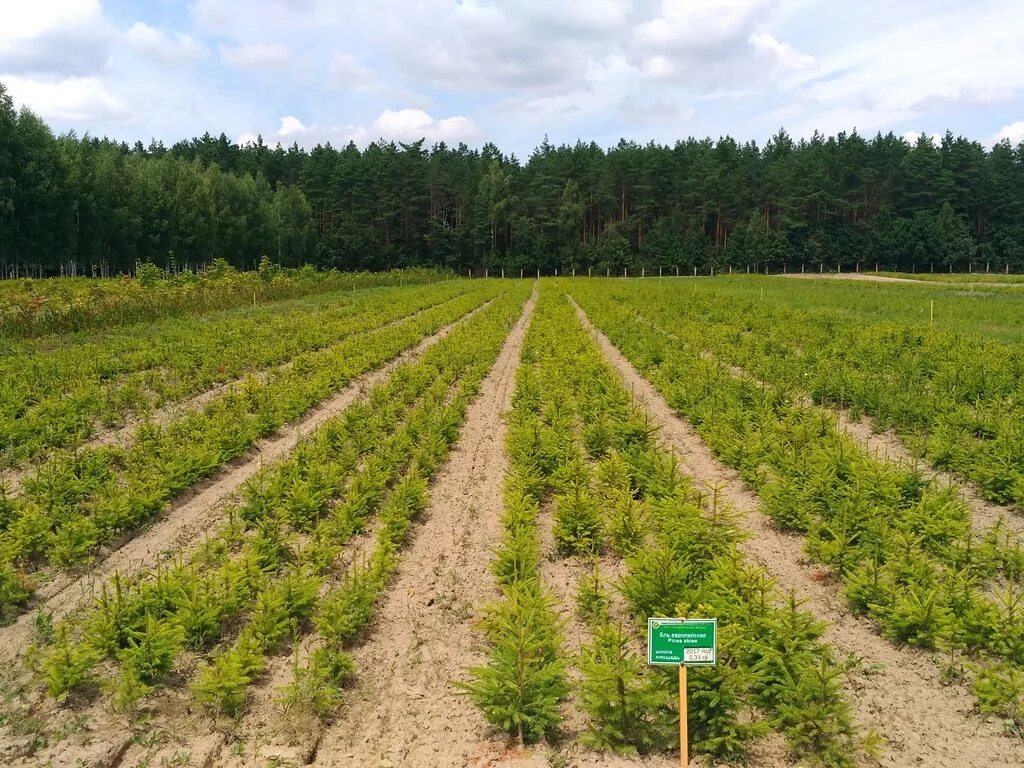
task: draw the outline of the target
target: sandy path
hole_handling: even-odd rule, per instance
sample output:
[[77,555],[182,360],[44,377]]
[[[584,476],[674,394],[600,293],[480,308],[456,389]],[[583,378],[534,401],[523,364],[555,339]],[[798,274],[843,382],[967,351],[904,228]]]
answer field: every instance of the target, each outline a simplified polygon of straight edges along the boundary
[[0,628],[0,662],[10,661],[33,639],[35,607],[51,612],[56,622],[89,600],[96,589],[115,573],[130,575],[152,565],[165,553],[183,553],[197,545],[211,528],[229,502],[233,501],[242,484],[264,466],[281,460],[291,452],[301,439],[341,412],[377,384],[387,379],[399,366],[416,358],[444,338],[456,327],[489,305],[488,301],[397,356],[382,366],[356,378],[345,388],[317,405],[298,420],[256,443],[249,451],[176,499],[156,522],[112,552],[83,575],[70,572],[58,572],[36,592],[41,601],[9,626]]
[[528,323],[535,304],[535,296],[530,299],[473,402],[469,405],[459,440],[432,487],[430,501],[375,618],[372,640],[354,651],[359,678],[340,711],[338,720],[325,731],[315,754],[316,764],[334,766],[408,766],[412,768],[488,763],[504,746],[491,740],[491,732],[476,707],[452,687],[452,680],[465,678],[465,668],[484,660],[476,650],[479,639],[470,619],[498,593],[488,566],[501,531],[502,488],[507,465],[504,448],[506,430],[502,416],[510,407],[516,371]]
[[999,723],[973,715],[974,700],[964,686],[945,686],[941,680],[938,667],[929,655],[906,647],[895,647],[877,634],[871,622],[850,612],[836,584],[822,582],[820,572],[807,564],[802,556],[803,537],[784,534],[772,528],[759,509],[758,499],[734,472],[716,459],[696,431],[675,413],[650,382],[643,378],[606,336],[597,331],[580,308],[576,308],[581,320],[593,333],[607,359],[660,427],[662,441],[677,454],[683,472],[711,486],[721,486],[722,498],[740,513],[739,523],[753,536],[741,546],[747,555],[767,569],[783,590],[794,590],[806,609],[829,624],[823,638],[842,654],[852,654],[863,660],[862,670],[851,677],[846,687],[861,732],[873,729],[887,739],[881,764],[888,766],[922,765],[943,767],[1024,765],[1024,743],[1004,736]]
[[822,280],[846,280],[871,282],[912,284],[921,286],[926,281],[915,280],[908,278],[892,277],[853,272],[854,273],[783,273],[773,276],[797,279]]
[[[74,446],[67,446],[68,450],[92,449],[114,445],[129,447],[139,426],[148,423],[165,426],[174,420],[201,409],[227,392],[240,386],[251,378],[263,385],[273,376],[285,373],[294,366],[293,358],[281,363],[273,364],[265,369],[250,371],[238,377],[215,385],[186,399],[170,402],[143,415],[137,414],[129,415],[119,427],[96,427],[89,438]],[[305,352],[322,352],[362,334],[390,328],[413,319],[427,311],[446,303],[450,298],[378,326],[369,327],[358,332],[348,334],[337,341]],[[0,471],[0,480],[5,486],[8,497],[18,493],[25,479],[38,469],[38,465],[29,465]]]
[[809,273],[784,273],[772,276],[800,279],[825,280],[845,280],[886,283],[909,284],[920,286],[936,285],[945,287],[982,288],[990,287],[1007,288],[1024,288],[1024,283],[1005,282],[938,280],[927,280],[860,273]]

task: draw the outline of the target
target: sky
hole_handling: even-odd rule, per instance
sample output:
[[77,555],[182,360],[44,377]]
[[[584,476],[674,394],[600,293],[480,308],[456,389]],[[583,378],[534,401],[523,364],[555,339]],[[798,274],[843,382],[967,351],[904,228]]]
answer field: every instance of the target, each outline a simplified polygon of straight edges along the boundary
[[847,131],[940,135],[949,130],[989,145],[1003,138],[1024,142],[1024,1],[1020,0],[865,0],[841,3],[830,0],[382,0],[375,2],[339,0],[0,0],[0,79],[17,105],[31,108],[56,130],[147,142],[153,137],[168,144],[209,131],[243,143],[261,135],[268,144],[366,143],[378,139],[496,145],[524,159],[547,136],[551,144],[592,140],[608,148],[623,139],[669,143],[691,136],[764,141],[783,127],[796,138]]

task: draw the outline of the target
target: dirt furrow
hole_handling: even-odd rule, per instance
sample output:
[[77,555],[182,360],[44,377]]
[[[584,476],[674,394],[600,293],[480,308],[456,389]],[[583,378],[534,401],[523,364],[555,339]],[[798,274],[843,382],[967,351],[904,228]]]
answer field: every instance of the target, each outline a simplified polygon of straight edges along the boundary
[[760,511],[757,496],[746,487],[736,473],[718,461],[696,431],[670,408],[666,401],[577,306],[579,318],[594,335],[606,357],[661,428],[661,438],[677,455],[684,472],[712,487],[721,487],[722,498],[740,512],[740,522],[752,537],[742,545],[745,552],[769,571],[783,590],[793,590],[809,611],[828,623],[824,638],[840,653],[854,655],[861,660],[860,670],[851,676],[846,686],[861,732],[875,731],[886,740],[881,764],[890,766],[923,765],[942,767],[981,766],[1018,766],[1024,764],[1024,742],[1004,736],[999,722],[974,715],[974,701],[964,686],[943,684],[938,664],[927,654],[905,647],[896,647],[878,635],[872,623],[849,612],[837,585],[822,579],[823,573],[807,563],[802,556],[803,537],[784,534],[772,528]]
[[[556,601],[556,609],[563,626],[563,648],[570,662],[568,677],[573,687],[580,683],[582,678],[575,663],[583,646],[592,641],[592,631],[576,614],[576,597],[580,578],[591,570],[592,564],[579,557],[561,557],[557,554],[554,533],[554,501],[548,500],[542,505],[538,521],[540,541],[540,581]],[[574,768],[626,768],[630,766],[643,766],[647,768],[665,768],[678,765],[678,756],[659,754],[629,757],[610,753],[596,752],[581,745],[579,739],[586,729],[587,720],[571,690],[561,709],[564,719],[560,725],[558,742],[547,746],[548,755],[543,758],[539,751],[500,761],[500,765],[527,768],[531,766],[570,765]],[[615,602],[619,613],[624,614],[622,602],[615,586],[626,572],[625,563],[611,554],[598,558],[600,573]],[[755,760],[754,766],[762,765]]]
[[[158,561],[161,556],[184,553],[198,545],[228,504],[237,499],[236,495],[244,482],[266,465],[279,461],[288,455],[302,439],[326,421],[336,416],[370,389],[387,378],[401,365],[415,359],[444,338],[457,326],[484,309],[488,301],[380,367],[356,378],[345,388],[314,407],[301,418],[272,435],[257,442],[246,454],[225,466],[212,477],[179,496],[158,519],[146,529],[107,555],[86,573],[58,572],[36,591],[40,601],[36,607],[51,613],[55,622],[90,600],[96,588],[117,573],[129,576]],[[0,662],[11,661],[32,641],[35,616],[32,609],[9,626],[0,628]]]
[[[591,642],[592,634],[589,627],[578,617],[576,597],[580,577],[590,569],[577,557],[566,558],[558,556],[554,530],[554,509],[556,502],[552,499],[546,499],[542,505],[538,519],[538,530],[540,541],[540,557],[539,568],[541,583],[554,599],[559,620],[562,624],[563,650],[570,661],[569,678],[571,682],[578,682],[580,678],[577,667],[573,662],[579,655],[583,646]],[[563,721],[559,729],[574,742],[577,736],[585,730],[586,718],[575,701],[575,697],[571,694],[562,707]],[[600,570],[602,574],[611,575],[613,566],[608,558],[602,558]]]
[[[194,765],[240,768],[260,768],[266,765],[305,765],[316,747],[322,731],[322,721],[310,711],[301,709],[285,710],[280,701],[280,690],[294,681],[294,664],[305,665],[313,652],[320,644],[314,633],[300,639],[297,653],[289,652],[268,658],[259,683],[251,687],[250,700],[243,716],[222,731],[224,737],[218,742],[212,741],[202,755],[193,760]],[[336,572],[343,573],[356,564],[365,565],[371,557],[380,525],[380,519],[374,515],[364,530],[350,540],[337,560]],[[321,599],[339,582],[331,578],[320,589]]]
[[324,733],[313,756],[317,765],[342,766],[401,766],[409,768],[460,765],[486,765],[502,753],[504,743],[496,741],[476,707],[453,687],[452,680],[463,679],[467,667],[484,661],[476,649],[479,639],[471,624],[483,605],[496,597],[497,590],[489,568],[493,547],[500,539],[503,481],[507,466],[503,413],[509,410],[521,348],[536,298],[532,296],[468,411],[456,445],[432,487],[429,507],[424,513],[373,623],[372,639],[354,651],[359,676],[336,720]]

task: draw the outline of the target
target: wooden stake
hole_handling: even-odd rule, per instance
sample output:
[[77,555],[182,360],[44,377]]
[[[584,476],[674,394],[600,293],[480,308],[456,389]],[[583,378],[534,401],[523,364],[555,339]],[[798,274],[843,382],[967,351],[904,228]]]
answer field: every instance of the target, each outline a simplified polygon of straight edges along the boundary
[[681,664],[679,667],[679,692],[680,728],[680,762],[681,768],[687,768],[689,763],[688,748],[688,717],[687,684],[687,667]]

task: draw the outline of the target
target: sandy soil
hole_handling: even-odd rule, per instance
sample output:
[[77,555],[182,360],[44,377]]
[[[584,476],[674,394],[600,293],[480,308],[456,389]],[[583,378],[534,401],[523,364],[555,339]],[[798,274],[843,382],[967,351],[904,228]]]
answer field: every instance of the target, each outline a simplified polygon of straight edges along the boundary
[[836,584],[830,581],[827,573],[807,563],[802,555],[803,538],[777,532],[758,510],[758,498],[744,485],[737,474],[717,460],[695,430],[677,415],[649,382],[645,380],[603,334],[598,333],[580,309],[581,320],[592,330],[606,357],[661,428],[661,439],[677,454],[683,471],[710,486],[722,486],[723,499],[741,513],[741,523],[752,536],[743,546],[746,553],[770,572],[783,590],[793,590],[804,603],[805,608],[829,624],[824,637],[840,654],[851,654],[861,659],[861,670],[852,674],[846,686],[858,725],[864,734],[872,729],[886,740],[881,764],[888,766],[1024,766],[1024,743],[1003,735],[1000,722],[975,715],[972,695],[962,686],[943,684],[938,666],[929,655],[904,647],[896,647],[878,635],[871,623],[850,613]]
[[189,551],[202,541],[229,502],[234,501],[242,484],[264,466],[279,461],[288,455],[303,437],[314,431],[327,420],[336,416],[375,385],[387,379],[397,367],[420,356],[450,333],[453,328],[483,309],[487,302],[396,357],[381,367],[356,378],[345,388],[308,411],[303,417],[257,443],[243,456],[225,466],[212,477],[180,495],[154,523],[118,548],[106,554],[84,574],[71,571],[57,571],[37,592],[37,603],[10,626],[0,628],[0,663],[11,660],[32,641],[35,608],[51,612],[56,622],[89,600],[96,589],[116,573],[130,575],[152,565],[162,557]]
[[[590,571],[591,566],[577,557],[560,557],[557,552],[554,534],[554,499],[548,499],[542,504],[538,520],[538,529],[540,537],[540,575],[542,583],[557,602],[557,610],[563,626],[563,647],[567,658],[573,660],[578,657],[583,646],[591,642],[592,634],[589,627],[579,618],[576,608],[576,599],[580,578]],[[567,742],[574,743],[586,727],[586,715],[579,709],[572,692],[562,707],[564,718],[560,731]],[[610,556],[604,556],[598,559],[601,576],[610,587],[624,572],[620,561]],[[569,680],[574,683],[580,677],[575,664],[571,663],[569,670]]]
[[822,280],[849,280],[869,282],[898,283],[921,285],[925,282],[908,278],[892,277],[853,272],[843,273],[808,273],[784,273],[775,276],[799,279]]
[[[220,740],[211,740],[202,753],[193,758],[193,764],[207,767],[234,768],[257,767],[271,764],[286,765],[307,765],[318,744],[323,728],[321,721],[311,713],[302,711],[284,711],[279,701],[279,690],[293,681],[293,665],[296,658],[291,652],[268,658],[260,683],[251,687],[250,700],[244,714],[237,722],[222,724]],[[374,516],[363,531],[352,539],[338,558],[337,572],[344,572],[354,563],[366,563],[372,553],[380,523],[379,517]],[[300,665],[304,665],[319,642],[314,633],[300,640],[297,656]],[[128,752],[128,758],[162,758],[167,749],[156,755],[133,745]],[[321,598],[337,583],[334,579],[326,581],[320,590]]]
[[[9,711],[14,719],[26,723],[24,735],[8,726],[0,741],[0,764],[8,755],[17,766],[87,766],[99,768],[152,765],[209,766],[222,755],[228,764],[240,764],[248,749],[255,755],[285,727],[310,731],[314,725],[278,716],[273,728],[257,734],[250,745],[240,739],[247,723],[216,722],[198,709],[186,685],[162,690],[157,700],[147,700],[143,719],[134,725],[125,715],[113,712],[104,697],[60,707],[45,697],[19,664],[12,664],[3,688],[20,694]],[[302,438],[388,376],[402,363],[415,359],[491,302],[487,302],[376,370],[362,376],[269,440],[262,441],[252,454],[206,484],[183,508],[174,507],[163,519],[107,558],[99,567],[62,588],[46,602],[57,618],[85,603],[103,578],[117,570],[125,574],[151,565],[157,557],[178,547],[178,552],[196,545],[217,519],[217,514],[243,481],[264,464],[282,459]],[[264,714],[276,708],[276,686],[290,681],[290,657],[272,659],[267,671],[268,680],[255,690],[255,712]],[[34,636],[33,615],[29,614],[0,632],[4,660],[11,661]],[[195,665],[195,658],[182,661],[180,675],[186,681]],[[27,746],[42,736],[46,740],[34,750]],[[266,759],[253,764],[267,765]]]

